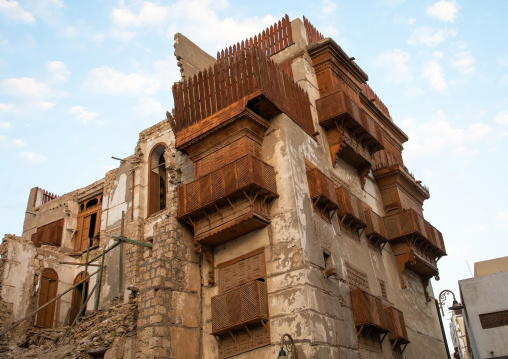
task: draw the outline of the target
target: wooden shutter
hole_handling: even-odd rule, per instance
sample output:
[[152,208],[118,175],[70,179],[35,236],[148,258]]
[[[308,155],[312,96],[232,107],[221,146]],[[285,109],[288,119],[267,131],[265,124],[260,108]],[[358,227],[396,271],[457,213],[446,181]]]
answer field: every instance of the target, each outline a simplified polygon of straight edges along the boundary
[[39,238],[40,232],[37,232],[32,234],[31,239],[35,247],[40,247],[40,243]]
[[254,280],[264,278],[266,275],[265,259],[264,252],[260,252],[252,255],[225,266],[219,266],[219,282],[220,292],[226,291]]
[[[46,269],[42,271],[40,287],[38,307],[40,307],[56,297],[58,280],[58,277],[55,271],[50,269]],[[48,328],[52,328],[55,309],[55,301],[40,311],[37,315],[37,320],[36,325]]]
[[150,171],[149,186],[150,193],[149,196],[149,211],[148,215],[150,215],[160,210],[160,175],[152,171]]

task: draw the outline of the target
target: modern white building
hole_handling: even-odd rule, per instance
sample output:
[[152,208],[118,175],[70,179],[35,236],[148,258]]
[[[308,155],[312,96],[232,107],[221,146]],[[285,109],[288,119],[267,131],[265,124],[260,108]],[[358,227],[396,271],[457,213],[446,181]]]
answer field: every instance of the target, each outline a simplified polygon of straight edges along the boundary
[[465,307],[464,311],[464,321],[470,345],[471,357],[475,359],[480,358],[501,358],[508,359],[508,256],[491,260],[475,263],[475,277],[459,281],[460,294],[462,299],[462,303]]
[[462,359],[469,359],[470,357],[468,354],[468,349],[466,333],[464,320],[462,311],[452,311],[452,314],[450,322],[450,333],[453,344],[453,351],[455,358]]

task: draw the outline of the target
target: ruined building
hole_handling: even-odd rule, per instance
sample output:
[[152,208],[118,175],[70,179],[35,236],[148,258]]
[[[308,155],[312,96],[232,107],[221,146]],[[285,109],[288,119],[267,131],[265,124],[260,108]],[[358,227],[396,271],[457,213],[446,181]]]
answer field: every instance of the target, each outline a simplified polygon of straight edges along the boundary
[[183,78],[173,86],[174,108],[165,119],[140,133],[134,152],[102,179],[86,187],[58,197],[37,188],[31,189],[22,237],[7,235],[0,247],[0,357],[77,358],[278,358],[281,336],[286,333],[293,337],[299,358],[445,358],[446,354],[429,279],[438,276],[437,261],[446,253],[441,233],[424,219],[422,205],[430,193],[405,167],[402,156],[403,143],[408,139],[367,83],[368,76],[334,40],[324,37],[304,18],[291,21],[286,17],[260,34],[210,57],[181,34],[175,35],[175,51]]

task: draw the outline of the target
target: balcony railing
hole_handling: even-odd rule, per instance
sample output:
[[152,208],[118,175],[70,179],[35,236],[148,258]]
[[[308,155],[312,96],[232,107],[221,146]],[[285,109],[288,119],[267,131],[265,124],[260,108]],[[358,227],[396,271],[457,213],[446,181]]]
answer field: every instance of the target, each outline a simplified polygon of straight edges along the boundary
[[379,244],[387,241],[387,235],[385,226],[383,218],[378,215],[374,212],[373,212],[371,208],[366,208],[365,211],[366,222],[367,226],[365,232],[368,239],[374,241]]
[[316,168],[306,171],[310,195],[314,208],[330,216],[333,216],[333,212],[338,208],[338,203],[335,188],[333,181]]
[[228,201],[228,198],[243,194],[245,192],[254,191],[261,196],[276,197],[277,193],[275,176],[275,172],[273,167],[250,155],[246,155],[200,178],[182,186],[178,190],[179,207],[178,208],[178,218],[181,219],[190,216],[198,215],[203,209],[215,207],[214,204]]
[[212,316],[212,335],[220,335],[228,333],[228,331],[244,327],[245,325],[258,323],[264,320],[268,320],[268,315],[265,283],[257,280],[215,296],[211,298]]
[[359,137],[363,138],[372,153],[383,148],[382,135],[381,130],[378,124],[350,98],[347,95],[344,91],[338,91],[321,98],[316,101],[316,105],[320,124],[325,128],[334,127],[336,121],[341,122],[344,127],[354,133]]
[[[200,127],[213,127],[217,125],[218,118],[210,117],[223,109],[229,111],[225,114],[226,120],[245,110],[246,106],[261,114],[272,115],[284,112],[310,135],[314,134],[314,130],[308,94],[286,74],[256,46],[239,51],[233,56],[216,64],[193,77],[174,84],[173,91],[175,106],[175,118],[177,135],[182,131],[204,120],[210,119]],[[191,135],[197,131],[190,131]]]
[[336,188],[336,190],[339,207],[337,213],[340,223],[344,223],[356,229],[366,228],[367,222],[362,201],[347,190],[343,187]]
[[408,344],[409,342],[405,323],[403,313],[399,310],[393,307],[385,307],[385,314],[387,322],[389,329],[389,339],[392,343],[393,347],[398,344]]
[[381,299],[363,291],[360,289],[355,289],[350,292],[354,322],[358,329],[358,336],[364,328],[369,328],[379,333],[385,333],[389,331],[389,327],[386,318],[383,305]]
[[430,242],[438,252],[440,256],[446,255],[446,250],[441,232],[434,227],[422,217],[413,210],[409,209],[404,211],[389,215],[384,217],[384,220],[387,232],[387,239],[391,241],[403,238],[407,236],[415,236],[420,239]]

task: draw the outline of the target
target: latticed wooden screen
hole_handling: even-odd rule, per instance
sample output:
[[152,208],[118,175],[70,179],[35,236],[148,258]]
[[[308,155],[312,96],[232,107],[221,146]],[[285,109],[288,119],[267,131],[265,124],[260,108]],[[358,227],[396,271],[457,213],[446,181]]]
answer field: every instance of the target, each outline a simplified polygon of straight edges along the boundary
[[389,329],[389,339],[392,341],[396,341],[400,344],[409,343],[406,326],[404,320],[403,313],[399,310],[393,307],[385,307],[385,314],[387,322]]
[[233,329],[240,328],[246,324],[253,324],[268,319],[266,296],[267,295],[265,283],[261,281],[253,281],[213,297],[212,298],[212,333],[215,335],[222,335]]
[[441,233],[412,209],[410,209],[390,215],[384,217],[384,221],[387,233],[387,239],[392,240],[398,239],[407,236],[414,235],[419,237],[428,241],[444,255],[446,251]]
[[332,210],[337,208],[337,198],[333,181],[316,168],[314,168],[307,171],[307,178],[309,187],[310,197],[314,204],[315,205],[326,205],[328,210]]
[[387,241],[387,237],[385,225],[383,218],[378,215],[370,208],[365,208],[365,215],[367,227],[366,228],[365,233],[368,238],[372,240],[375,240],[380,243]]
[[347,277],[348,285],[351,290],[356,289],[360,289],[367,292],[369,291],[369,287],[367,274],[354,266],[348,262],[346,262]]
[[384,308],[381,299],[359,289],[355,289],[350,292],[353,315],[356,326],[368,326],[374,328],[378,331],[383,332],[387,332],[389,328],[385,317]]
[[356,134],[362,135],[363,139],[367,144],[371,153],[373,153],[383,148],[383,140],[381,128],[375,120],[359,107],[360,106],[347,95],[345,91],[341,90],[321,98],[316,101],[316,106],[320,123],[326,128],[336,126],[335,122],[338,121],[347,129]]
[[219,268],[219,286],[220,292],[224,292],[257,279],[265,278],[266,274],[266,268],[264,252],[261,252],[226,266]]
[[339,205],[337,213],[341,222],[345,220],[349,222],[357,228],[364,228],[367,226],[366,222],[367,222],[362,201],[347,190],[343,187],[338,187],[336,190],[338,203]]
[[274,168],[269,165],[250,155],[246,155],[229,164],[198,179],[182,186],[178,190],[178,197],[179,201],[178,216],[180,219],[193,212],[211,205],[217,201],[226,199],[225,197],[253,189],[259,190],[261,195],[268,194],[276,196],[277,193]]

